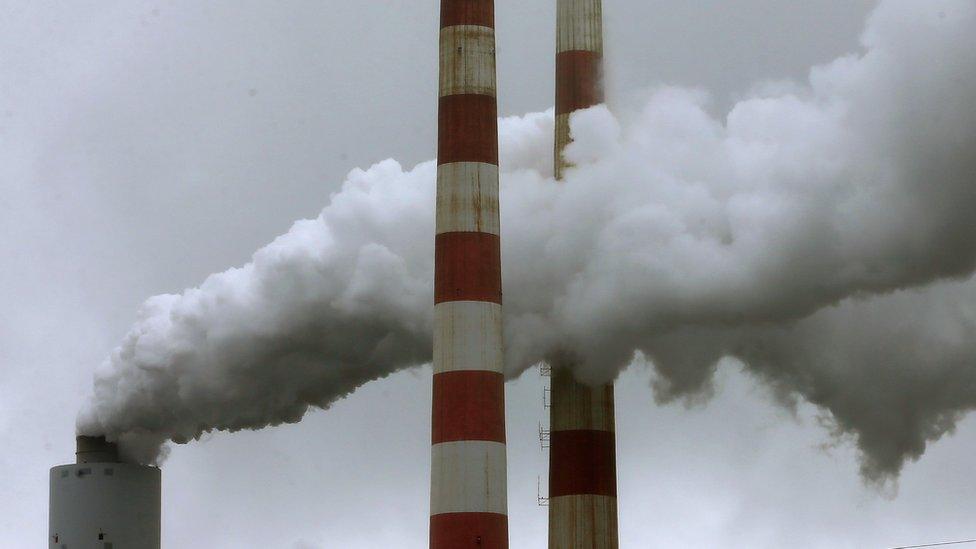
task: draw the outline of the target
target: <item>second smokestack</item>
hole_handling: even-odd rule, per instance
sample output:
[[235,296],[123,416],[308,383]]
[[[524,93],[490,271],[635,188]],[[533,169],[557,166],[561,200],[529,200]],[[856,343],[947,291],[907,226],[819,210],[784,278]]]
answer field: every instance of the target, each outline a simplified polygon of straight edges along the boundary
[[[616,549],[618,545],[614,413],[614,389],[612,384],[594,388],[577,382],[566,364],[553,364],[550,420],[549,549]],[[571,140],[569,122],[571,113],[603,102],[602,67],[603,55],[602,0],[557,0],[557,30],[554,173],[559,180],[568,166],[562,155]]]

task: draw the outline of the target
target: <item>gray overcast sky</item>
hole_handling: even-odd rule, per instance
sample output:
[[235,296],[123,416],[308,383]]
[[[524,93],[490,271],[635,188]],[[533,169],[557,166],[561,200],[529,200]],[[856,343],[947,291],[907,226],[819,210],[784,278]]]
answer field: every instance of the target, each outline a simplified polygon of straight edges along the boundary
[[[433,157],[435,147],[437,1],[331,2],[185,1],[0,2],[0,363],[0,547],[37,547],[46,534],[47,468],[73,459],[74,415],[90,388],[91,372],[125,333],[145,297],[196,285],[208,274],[243,262],[298,218],[316,215],[349,169],[393,156],[408,165]],[[696,408],[654,406],[646,367],[634,367],[618,381],[618,438],[621,544],[625,547],[880,547],[973,537],[975,479],[969,466],[976,444],[976,423],[971,419],[905,471],[896,496],[862,486],[850,444],[833,444],[809,406],[795,417],[776,406],[770,393],[729,363],[720,371],[715,399]],[[426,547],[429,452],[429,370],[420,369],[370,384],[327,412],[317,411],[300,424],[261,432],[222,434],[174,450],[164,469],[164,544],[170,548]],[[611,102],[660,83],[700,86],[713,94],[716,113],[763,79],[803,78],[810,66],[858,49],[858,35],[873,2],[858,0],[696,0],[605,0]],[[552,101],[554,2],[498,2],[499,97],[501,115],[548,109]],[[536,478],[546,474],[546,458],[535,437],[542,419],[541,381],[530,374],[508,386],[510,517],[512,547],[544,547],[546,511],[536,506]]]

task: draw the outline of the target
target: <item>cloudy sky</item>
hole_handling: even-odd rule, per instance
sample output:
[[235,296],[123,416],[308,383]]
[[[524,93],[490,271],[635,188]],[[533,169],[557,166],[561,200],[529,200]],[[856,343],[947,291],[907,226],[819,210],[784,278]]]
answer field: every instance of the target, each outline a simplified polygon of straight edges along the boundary
[[[0,448],[0,478],[7,494],[0,501],[0,546],[35,547],[46,534],[47,467],[72,460],[75,416],[91,389],[92,372],[127,332],[144,298],[197,285],[208,275],[243,263],[298,219],[316,216],[351,169],[392,157],[409,166],[434,157],[436,121],[437,3],[393,1],[332,6],[319,2],[0,2],[0,258]],[[922,459],[905,467],[897,486],[866,486],[858,475],[858,459],[851,440],[831,438],[816,407],[782,408],[770,389],[729,360],[720,366],[712,399],[661,406],[654,403],[650,368],[637,363],[616,382],[621,545],[625,547],[884,547],[976,537],[972,527],[976,481],[967,466],[976,447],[976,422],[963,418],[954,434],[931,445]],[[327,411],[314,411],[299,424],[255,432],[221,433],[173,450],[164,467],[164,543],[170,547],[426,547],[430,371],[419,367],[367,385]],[[714,1],[606,0],[606,23],[611,107],[661,83],[698,87],[712,95],[708,108],[718,116],[763,80],[805,79],[810,67],[861,49],[859,38],[874,1],[813,0],[798,6],[772,0]],[[501,116],[546,110],[553,100],[554,3],[498,3],[499,108]],[[544,547],[546,511],[536,505],[537,478],[546,476],[546,457],[537,440],[543,381],[530,372],[508,385],[509,501],[512,546]]]

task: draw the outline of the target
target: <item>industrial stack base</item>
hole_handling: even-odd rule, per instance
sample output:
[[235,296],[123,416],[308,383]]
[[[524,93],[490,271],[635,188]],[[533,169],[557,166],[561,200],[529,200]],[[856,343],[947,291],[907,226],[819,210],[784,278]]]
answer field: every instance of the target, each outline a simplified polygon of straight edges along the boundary
[[77,437],[76,463],[53,467],[50,471],[49,549],[159,549],[161,533],[161,471],[155,467],[120,462],[116,446],[99,437]]

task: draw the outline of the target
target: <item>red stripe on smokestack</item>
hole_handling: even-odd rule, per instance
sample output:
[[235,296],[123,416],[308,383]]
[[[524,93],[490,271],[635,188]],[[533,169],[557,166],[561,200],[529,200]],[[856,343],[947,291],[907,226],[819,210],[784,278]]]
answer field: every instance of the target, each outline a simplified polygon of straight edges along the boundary
[[565,114],[599,104],[603,102],[603,93],[601,84],[602,74],[602,53],[587,51],[574,50],[558,53],[556,57],[556,91],[555,110],[556,114]]
[[495,96],[472,94],[461,94],[441,97],[439,101],[438,164],[445,164],[459,162],[480,162],[498,165],[497,121],[497,111]]
[[441,0],[441,28],[459,25],[474,25],[494,28],[494,17],[493,0]]
[[502,371],[500,242],[499,237],[497,167],[498,156],[493,1],[489,0],[441,0],[441,12],[438,141],[438,167],[435,260],[434,378],[433,383],[430,548],[508,549],[504,389],[504,377]]
[[[495,549],[508,547],[508,531],[507,516],[502,514],[488,513],[448,513],[431,517],[431,534],[430,545],[431,549],[460,549],[464,548],[481,549]],[[479,532],[473,538],[470,532]]]
[[452,232],[435,235],[435,303],[454,301],[484,301],[501,303],[500,240],[497,235],[478,232]]
[[[549,531],[549,549],[614,549],[618,548],[614,417],[614,396],[612,384],[594,388],[578,383],[565,365],[556,364],[552,377],[551,408]],[[602,69],[603,50],[602,33],[602,0],[557,0],[557,31],[554,170],[557,179],[561,179],[564,171],[569,166],[562,154],[570,139],[569,120],[571,113],[603,102]]]
[[550,472],[550,497],[584,494],[616,497],[615,437],[613,431],[589,430],[551,431],[550,448],[552,462],[561,465]]
[[504,375],[496,372],[463,370],[439,373],[434,377],[433,394],[434,403],[432,436],[434,444],[453,441],[476,440],[505,443]]

